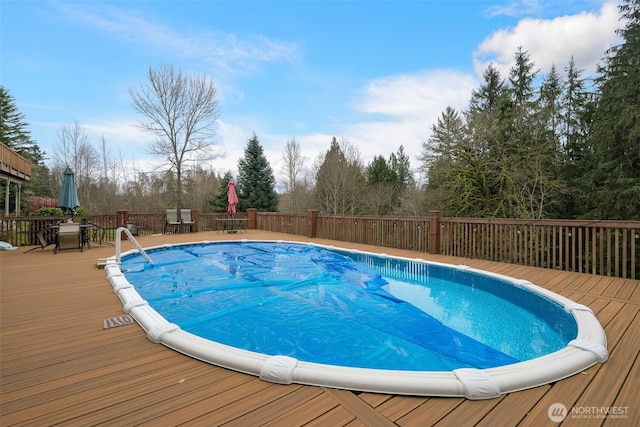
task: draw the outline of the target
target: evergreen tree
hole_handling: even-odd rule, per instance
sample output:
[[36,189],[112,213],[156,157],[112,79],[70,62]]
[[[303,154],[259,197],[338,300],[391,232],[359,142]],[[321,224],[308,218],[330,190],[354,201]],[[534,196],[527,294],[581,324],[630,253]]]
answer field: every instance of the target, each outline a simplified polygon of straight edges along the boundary
[[610,49],[607,53],[604,66],[600,69],[598,97],[595,108],[593,132],[591,136],[594,153],[595,166],[590,181],[593,189],[589,217],[603,219],[640,220],[640,0],[624,0],[619,7],[626,26],[617,32],[623,38],[623,43]]
[[[31,180],[24,182],[20,188],[22,193],[20,211],[26,212],[29,198],[33,196],[46,197],[54,197],[51,190],[51,177],[49,169],[44,164],[44,158],[45,154],[31,137],[25,115],[19,112],[15,100],[4,86],[0,86],[0,143],[4,144],[32,163]],[[19,187],[14,183],[8,182],[0,187],[0,210],[5,210],[6,191],[17,192]],[[9,202],[10,206],[15,201],[12,197]],[[15,206],[11,206],[9,210],[14,211]]]
[[272,170],[265,156],[261,145],[255,132],[252,137],[248,141],[244,151],[244,157],[238,161],[239,181],[237,186],[238,200],[238,209],[243,211],[249,208],[255,208],[259,211],[276,212],[278,204],[278,196],[275,190],[275,178]]
[[401,190],[415,186],[415,179],[411,170],[410,161],[409,157],[404,151],[404,147],[401,145],[396,153],[392,153],[389,160],[389,165],[397,177],[398,183],[398,188]]
[[589,109],[591,95],[586,88],[586,84],[581,71],[576,68],[573,56],[565,70],[565,77],[563,93],[561,99],[559,139],[562,150],[561,160],[563,163],[560,171],[562,179],[565,183],[564,202],[554,216],[572,219],[584,215],[585,209],[589,204],[587,201],[590,196],[588,188],[584,187],[582,178],[587,174],[589,165],[592,158],[589,146]]
[[[510,96],[503,110],[506,128],[504,146],[497,156],[502,176],[504,177],[500,203],[502,207],[500,216],[538,218],[545,215],[547,206],[550,202],[549,198],[555,183],[551,174],[553,169],[549,163],[553,142],[548,129],[548,113],[536,114],[541,108],[535,96],[536,90],[533,84],[538,72],[528,53],[519,46],[515,56],[515,65],[511,68],[508,92]],[[557,73],[548,87],[557,84]],[[545,93],[545,102],[551,102],[552,97]],[[555,98],[552,103],[555,109]],[[552,89],[546,90],[551,93]]]
[[468,111],[463,115],[466,122],[466,130],[476,149],[484,153],[490,153],[498,150],[504,145],[504,140],[500,138],[503,134],[501,127],[502,107],[507,97],[507,92],[506,85],[498,70],[491,63],[483,74],[483,82],[478,90],[473,90],[471,97]]
[[536,112],[539,121],[545,128],[546,137],[555,139],[560,132],[561,114],[562,80],[554,64],[550,71],[543,81],[540,90]]
[[583,71],[576,69],[575,61],[573,55],[568,65],[565,69],[565,81],[563,93],[561,99],[561,119],[562,127],[560,130],[560,140],[567,158],[572,162],[582,158],[586,147],[586,138],[588,127],[588,120],[587,115],[590,98],[590,94],[586,88],[586,84],[585,80],[582,76]]
[[534,70],[535,65],[527,51],[523,50],[522,46],[519,46],[515,55],[515,65],[511,68],[509,77],[510,89],[515,107],[518,111],[519,115],[518,119],[524,120],[530,113],[532,109],[532,100],[535,91],[533,83],[539,70]]
[[397,183],[398,177],[387,161],[383,156],[374,156],[372,162],[367,166],[366,171],[367,185],[384,184],[392,185]]
[[486,215],[489,204],[485,177],[488,170],[479,169],[481,153],[473,147],[468,135],[463,118],[455,109],[448,106],[432,129],[432,134],[427,142],[423,143],[422,162],[422,169],[427,173],[428,179],[427,190],[428,194],[427,198],[432,205],[428,208],[441,210],[445,215],[464,216]]
[[469,111],[470,115],[478,115],[481,113],[485,116],[496,117],[498,113],[501,100],[505,90],[505,83],[500,75],[500,73],[494,65],[490,64],[483,74],[483,83],[478,90],[473,90],[471,98]]
[[482,86],[472,93],[469,110],[462,116],[449,107],[433,128],[429,141],[423,145],[423,170],[428,170],[428,184],[426,188],[434,207],[449,215],[464,216],[528,217],[537,218],[545,216],[558,198],[558,193],[562,186],[558,178],[558,141],[556,135],[559,119],[561,81],[555,69],[550,73],[536,97],[534,64],[526,52],[519,48],[507,84],[492,65],[486,69]]
[[343,215],[351,215],[359,213],[365,179],[363,175],[359,157],[355,149],[349,145],[348,141],[343,140],[341,145],[334,136],[329,149],[322,159],[318,159],[320,163],[316,168],[316,204],[319,210],[324,213]]
[[316,173],[316,202],[320,211],[331,214],[344,214],[346,210],[344,198],[345,186],[344,177],[347,166],[347,160],[339,145],[337,139],[333,136],[329,149],[326,153],[323,160]]
[[42,164],[44,158],[44,154],[32,139],[28,127],[29,125],[25,118],[24,114],[19,112],[14,99],[6,88],[0,85],[0,141],[28,160],[35,164]]
[[526,150],[531,146],[532,139],[536,131],[532,116],[536,108],[534,97],[535,90],[533,84],[537,74],[529,54],[519,46],[515,55],[515,62],[510,71],[506,93],[501,99],[500,106],[500,117],[502,137],[500,142],[502,154],[506,155],[505,164],[511,165],[517,170],[526,154]]
[[[458,206],[454,212],[466,212],[465,215],[504,216],[509,204],[503,201],[505,190],[512,182],[512,170],[509,157],[513,152],[509,147],[510,130],[512,126],[512,112],[513,102],[511,101],[509,89],[499,72],[492,64],[483,72],[483,82],[479,89],[472,92],[469,109],[465,114],[466,124],[465,129],[468,140],[467,147],[467,158],[473,157],[476,169],[474,173],[477,177],[465,184],[465,194],[475,194],[474,203]],[[480,186],[473,192],[468,184],[474,181]],[[484,205],[477,200],[478,194],[485,198]],[[469,212],[471,205],[476,207]]]
[[395,159],[393,152],[389,162],[381,155],[375,156],[366,168],[365,173],[367,188],[366,194],[363,200],[363,211],[368,214],[381,215],[389,215],[397,204],[399,184],[398,176],[392,168],[390,164],[392,159]]
[[564,185],[559,176],[561,167],[560,154],[559,132],[561,125],[561,106],[562,82],[555,66],[552,66],[550,72],[543,80],[539,90],[537,102],[535,106],[531,127],[532,132],[531,145],[524,160],[520,194],[520,202],[527,217],[532,218],[544,218],[557,207],[561,200]]
[[371,214],[383,215],[394,214],[405,214],[402,205],[403,199],[403,194],[409,189],[415,187],[415,181],[411,172],[409,158],[404,152],[402,144],[396,153],[391,153],[388,160],[381,156],[375,156],[373,160],[367,167],[365,171],[365,175],[367,186],[367,191],[363,201],[363,206],[364,212]]

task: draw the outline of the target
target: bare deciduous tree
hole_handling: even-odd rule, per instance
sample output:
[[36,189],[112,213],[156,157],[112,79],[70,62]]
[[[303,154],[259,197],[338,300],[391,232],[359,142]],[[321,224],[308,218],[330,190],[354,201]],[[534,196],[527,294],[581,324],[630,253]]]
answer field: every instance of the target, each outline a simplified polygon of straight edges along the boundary
[[146,118],[139,121],[139,127],[155,135],[155,140],[150,146],[150,153],[164,159],[175,175],[176,182],[175,199],[178,216],[182,207],[183,195],[182,177],[187,162],[206,157],[213,143],[212,139],[216,130],[216,122],[219,115],[219,100],[214,82],[208,77],[204,75],[188,74],[168,64],[155,69],[149,68],[147,84],[141,85],[139,90],[130,90],[133,108]]
[[285,177],[284,182],[285,192],[290,195],[291,205],[291,210],[294,214],[300,212],[300,206],[298,194],[298,190],[300,185],[299,180],[304,164],[304,158],[301,153],[300,145],[294,138],[287,142],[283,155],[284,167],[284,173]]
[[[73,125],[64,125],[57,133],[58,139],[54,145],[53,159],[54,165],[52,172],[59,186],[61,183],[64,169],[68,166],[74,170],[78,194],[82,208],[91,209],[90,203],[91,185],[94,176],[99,166],[99,158],[98,153],[89,140],[87,134],[78,121],[74,121]],[[60,186],[53,192],[58,194]]]

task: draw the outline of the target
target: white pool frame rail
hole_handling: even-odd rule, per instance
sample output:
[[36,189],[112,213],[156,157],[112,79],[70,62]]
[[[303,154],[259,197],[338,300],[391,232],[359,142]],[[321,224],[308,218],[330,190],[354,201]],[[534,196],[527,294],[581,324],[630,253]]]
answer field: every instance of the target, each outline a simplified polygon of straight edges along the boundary
[[[557,302],[573,315],[578,327],[577,337],[564,348],[552,353],[535,359],[504,366],[485,369],[463,368],[449,372],[386,370],[336,366],[300,361],[291,357],[278,355],[272,356],[240,349],[205,339],[182,330],[178,325],[168,322],[143,299],[124,276],[120,268],[120,257],[139,252],[151,263],[145,251],[130,237],[139,250],[120,254],[120,243],[118,239],[116,249],[117,255],[106,260],[105,271],[114,291],[123,303],[124,311],[135,319],[145,331],[150,340],[200,360],[222,367],[257,376],[264,380],[282,384],[294,383],[377,393],[424,396],[463,397],[473,400],[494,398],[503,394],[535,387],[572,376],[596,364],[605,362],[608,358],[607,343],[605,332],[591,309],[529,282],[494,273],[463,266],[454,266],[446,264],[340,248],[344,251],[405,260],[467,270],[510,282],[514,286],[525,288]],[[153,247],[148,249],[215,242],[204,241]],[[311,245],[327,249],[337,249],[334,247],[305,242],[286,241],[292,243]],[[224,242],[248,242],[244,239]],[[282,243],[283,241],[264,241],[260,242]]]

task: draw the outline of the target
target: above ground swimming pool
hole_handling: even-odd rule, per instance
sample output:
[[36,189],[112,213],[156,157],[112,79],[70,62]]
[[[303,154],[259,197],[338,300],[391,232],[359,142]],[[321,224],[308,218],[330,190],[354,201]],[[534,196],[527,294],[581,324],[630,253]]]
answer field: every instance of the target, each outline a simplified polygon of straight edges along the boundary
[[259,376],[266,380],[282,384],[295,383],[395,394],[454,396],[481,399],[536,386],[570,376],[607,359],[606,338],[602,328],[590,309],[527,282],[462,266],[454,266],[305,243],[243,240],[193,243],[134,250],[107,260],[106,273],[126,312],[132,315],[153,341],[209,363]]

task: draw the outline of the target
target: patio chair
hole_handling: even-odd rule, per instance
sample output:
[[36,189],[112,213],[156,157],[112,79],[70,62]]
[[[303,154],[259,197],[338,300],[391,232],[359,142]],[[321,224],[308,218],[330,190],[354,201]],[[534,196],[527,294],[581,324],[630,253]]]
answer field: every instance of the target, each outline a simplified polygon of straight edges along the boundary
[[175,209],[167,209],[165,213],[166,218],[165,221],[165,232],[169,232],[169,230],[173,230],[174,234],[178,229],[181,224],[181,223],[177,218],[177,210]]
[[[93,222],[87,223],[92,227],[91,234],[91,238],[90,240],[94,243],[98,243],[101,247],[103,242],[106,245],[114,246],[114,244],[109,242],[104,242],[107,234],[107,229],[104,227]],[[87,234],[87,238],[89,237]]]
[[48,246],[53,244],[56,242],[49,242],[46,237],[45,232],[45,230],[39,230],[36,234],[36,238],[38,246],[37,246],[26,251],[24,252],[27,253],[40,248],[43,250]]
[[192,218],[191,213],[191,209],[181,209],[181,216],[182,224],[183,226],[187,226],[189,227],[189,231],[192,231],[192,228],[195,223]]
[[142,227],[132,222],[128,222],[127,224],[127,228],[131,233],[134,236],[138,236]]
[[81,253],[83,250],[83,239],[80,224],[74,223],[60,223],[56,239],[56,246],[54,249],[54,254],[63,249],[80,249]]
[[101,246],[105,237],[106,229],[103,227],[97,224],[92,222],[88,222],[88,225],[91,225],[93,229],[92,228],[91,235],[91,241],[95,243],[99,243]]

